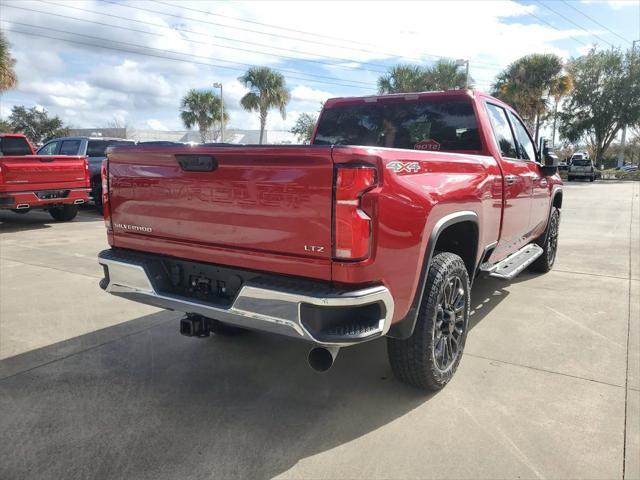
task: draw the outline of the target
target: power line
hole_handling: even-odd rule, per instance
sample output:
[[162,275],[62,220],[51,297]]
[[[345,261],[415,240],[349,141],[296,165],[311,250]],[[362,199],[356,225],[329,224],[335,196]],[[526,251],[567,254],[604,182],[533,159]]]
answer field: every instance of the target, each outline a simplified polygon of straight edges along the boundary
[[536,2],[553,13],[557,15],[579,28],[593,36],[597,38],[603,42],[606,43],[612,47],[616,46],[604,39],[598,35],[588,30],[564,15],[562,13],[558,12],[539,0],[536,0]]
[[[380,50],[370,50],[346,46],[337,45],[285,35],[277,34],[235,26],[227,25],[196,18],[180,16],[169,12],[160,11],[118,2],[110,0],[100,0],[101,2],[111,4],[122,7],[173,17],[183,20],[187,20],[253,33],[268,36],[304,42],[348,50],[357,51],[378,55],[383,55],[393,57],[400,57],[419,62],[423,62],[423,59],[412,57],[407,57],[401,54],[385,52]],[[444,59],[453,60],[452,57],[426,53],[423,53],[424,56],[436,59]],[[486,62],[473,62],[496,67],[501,67],[501,65],[493,64]],[[202,10],[195,10],[200,13],[209,14],[209,12]],[[271,28],[279,28],[275,26]]]
[[565,0],[561,0],[564,4],[571,8],[586,18],[590,20],[601,27],[605,29],[625,42],[632,43],[631,41],[620,35],[616,32],[612,30],[592,17],[583,12],[579,9],[575,7]]
[[[262,47],[266,47],[271,49],[302,54],[344,62],[359,63],[364,63],[357,60],[334,57],[323,55],[297,49],[292,49],[281,47],[268,46],[261,43],[240,40],[228,37],[217,35],[212,35],[197,31],[164,25],[146,21],[123,17],[107,13],[81,8],[44,0],[38,0],[42,3],[59,6],[65,8],[76,10],[123,20],[157,27],[167,29],[174,31],[183,32],[206,37],[244,44]],[[366,62],[368,66],[378,66],[384,70],[368,70],[380,73],[386,72],[390,66],[386,65]],[[345,68],[360,68],[354,66],[340,65]],[[222,48],[238,49],[236,47],[231,47],[227,46]],[[317,60],[308,60],[311,61],[319,61]]]
[[[305,62],[318,63],[345,69],[354,69],[379,73],[386,73],[391,66],[381,64],[337,57],[328,56],[306,51],[265,45],[261,43],[254,42],[216,35],[212,35],[192,30],[164,25],[160,24],[111,14],[44,0],[38,0],[42,3],[59,6],[65,8],[137,23],[175,31],[188,33],[205,37],[266,48],[314,56],[341,62],[349,62],[359,64],[366,63],[366,68],[359,65],[337,64],[314,59],[307,59],[268,52],[251,50],[225,45],[211,43],[211,45],[224,48],[263,54]],[[100,24],[113,27],[126,29],[126,27],[80,19],[38,10],[30,9],[33,11],[50,15],[54,15],[81,21]],[[474,69],[485,70],[494,70],[495,68],[482,65],[491,65],[502,68],[502,65],[473,61]],[[160,34],[132,29],[134,31],[156,35]],[[195,40],[185,39],[186,42],[202,43]],[[13,8],[20,8],[25,10],[31,10],[23,7],[10,6]],[[131,8],[137,8],[129,5],[122,5]],[[381,67],[379,69],[370,67]]]
[[[563,31],[556,27],[554,25],[538,16],[530,12],[527,12],[527,14],[536,19],[540,21],[554,29],[560,32],[564,33]],[[588,44],[570,35],[568,37],[581,44],[585,46],[589,46]]]
[[[253,49],[234,47],[216,43],[195,40],[184,38],[186,42],[235,50],[266,55],[278,58],[287,59],[302,62],[309,62],[351,70],[355,69],[377,73],[385,73],[386,70],[371,69],[339,64],[312,59],[307,59],[296,57],[275,54],[271,52],[266,52]],[[34,9],[9,5],[4,5],[4,7],[27,11],[68,19],[83,23],[87,23],[151,35],[163,38],[168,38],[164,34],[117,25],[85,19]],[[173,27],[163,26],[163,28],[174,30]],[[117,17],[123,20],[129,20],[122,17]]]
[[342,42],[346,42],[353,43],[365,46],[377,47],[375,45],[344,38],[331,36],[318,33],[312,33],[301,30],[280,26],[273,25],[257,21],[254,21],[217,13],[209,12],[204,12],[201,10],[187,7],[183,5],[177,5],[162,1],[156,0],[151,0],[156,3],[184,10],[188,10],[200,13],[206,13],[209,15],[241,22],[246,23],[264,26],[270,28],[294,32],[310,36],[314,36]]
[[[28,35],[50,38],[76,44],[132,53],[140,55],[179,61],[196,64],[212,66],[219,68],[244,72],[245,69],[191,60],[168,57],[164,55],[139,52],[123,48],[82,42],[65,38],[55,37],[12,29],[12,31]],[[27,24],[21,22],[9,21],[0,19],[0,22],[4,23],[20,25],[32,28],[35,28],[84,37],[97,40],[111,42],[138,48],[166,53],[174,55],[178,55],[215,60],[214,58],[166,50],[125,42],[116,41],[92,36],[67,32],[61,30]],[[319,83],[352,88],[365,88],[358,85],[352,85],[322,80],[315,80],[318,76],[310,74],[305,74],[301,72],[289,71],[298,74],[307,75],[314,78],[304,78],[292,76],[288,76],[288,78],[312,83]],[[225,60],[217,60],[227,63],[231,63],[251,67],[251,65],[238,62],[233,62]],[[362,82],[356,82],[373,88],[373,84]],[[337,79],[347,82],[355,82],[349,80]],[[273,69],[282,72],[286,71],[281,69]]]

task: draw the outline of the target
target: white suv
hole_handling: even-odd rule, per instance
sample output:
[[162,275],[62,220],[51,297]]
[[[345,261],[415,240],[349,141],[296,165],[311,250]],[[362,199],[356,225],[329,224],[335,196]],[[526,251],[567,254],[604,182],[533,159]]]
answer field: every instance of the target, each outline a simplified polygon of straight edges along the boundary
[[571,157],[570,164],[568,168],[568,181],[571,181],[577,178],[589,179],[590,183],[594,181],[596,177],[596,171],[592,161],[586,154],[580,153],[576,153]]

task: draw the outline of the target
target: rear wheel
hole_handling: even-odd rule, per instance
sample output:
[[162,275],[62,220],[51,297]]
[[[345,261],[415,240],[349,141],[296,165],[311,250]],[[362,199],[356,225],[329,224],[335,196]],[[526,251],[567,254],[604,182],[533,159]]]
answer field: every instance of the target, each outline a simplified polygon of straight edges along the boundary
[[595,180],[595,176],[591,176],[589,180],[591,181],[589,182],[594,182]]
[[553,207],[547,231],[535,242],[543,248],[543,253],[533,262],[529,268],[533,271],[545,273],[551,270],[556,259],[559,230],[560,215],[559,208]]
[[424,294],[413,334],[407,339],[388,338],[388,356],[394,374],[402,381],[416,387],[431,391],[442,389],[451,379],[456,371],[462,356],[468,328],[470,301],[470,290],[468,273],[462,259],[453,253],[443,252],[434,256],[429,271]]
[[101,213],[103,212],[102,197],[102,182],[100,177],[94,177],[91,182],[91,194],[94,200],[94,204],[97,210]]
[[73,220],[76,216],[78,212],[78,205],[64,205],[59,207],[54,207],[49,209],[49,213],[54,220],[64,222]]

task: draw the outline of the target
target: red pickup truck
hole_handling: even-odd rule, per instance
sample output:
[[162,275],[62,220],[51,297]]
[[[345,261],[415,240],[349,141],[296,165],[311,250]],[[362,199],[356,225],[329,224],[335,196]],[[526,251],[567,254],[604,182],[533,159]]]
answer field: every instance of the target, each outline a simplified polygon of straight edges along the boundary
[[186,313],[179,330],[190,337],[233,332],[244,328],[278,333],[313,343],[308,362],[318,371],[331,367],[339,348],[387,336],[389,361],[397,378],[428,391],[442,388],[451,378],[460,362],[469,325],[471,283],[480,273],[509,280],[527,267],[546,273],[555,262],[562,195],[556,157],[545,148],[540,153],[516,112],[500,101],[477,91],[457,91],[329,99],[321,113],[311,146],[119,146],[112,149],[103,168],[105,218],[110,248],[99,255],[105,274],[100,287],[117,296]]
[[0,136],[0,209],[9,209],[19,213],[25,213],[35,208],[45,209],[56,221],[70,221],[77,215],[78,205],[88,201],[89,183],[88,161],[83,157],[63,155],[51,156],[36,155],[33,148],[25,136],[21,134],[2,134]]

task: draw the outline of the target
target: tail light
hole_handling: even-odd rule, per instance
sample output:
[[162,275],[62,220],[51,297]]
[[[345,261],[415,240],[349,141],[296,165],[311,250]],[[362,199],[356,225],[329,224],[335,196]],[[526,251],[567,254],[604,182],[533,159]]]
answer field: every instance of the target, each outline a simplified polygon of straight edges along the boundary
[[361,198],[364,193],[374,187],[377,181],[375,167],[337,167],[335,180],[334,229],[334,258],[338,260],[363,260],[370,255],[372,232],[371,219],[361,208]]
[[112,229],[111,218],[111,212],[109,202],[109,189],[108,166],[108,159],[104,159],[101,165],[101,172],[102,194],[102,200],[103,216],[107,229],[110,230]]

